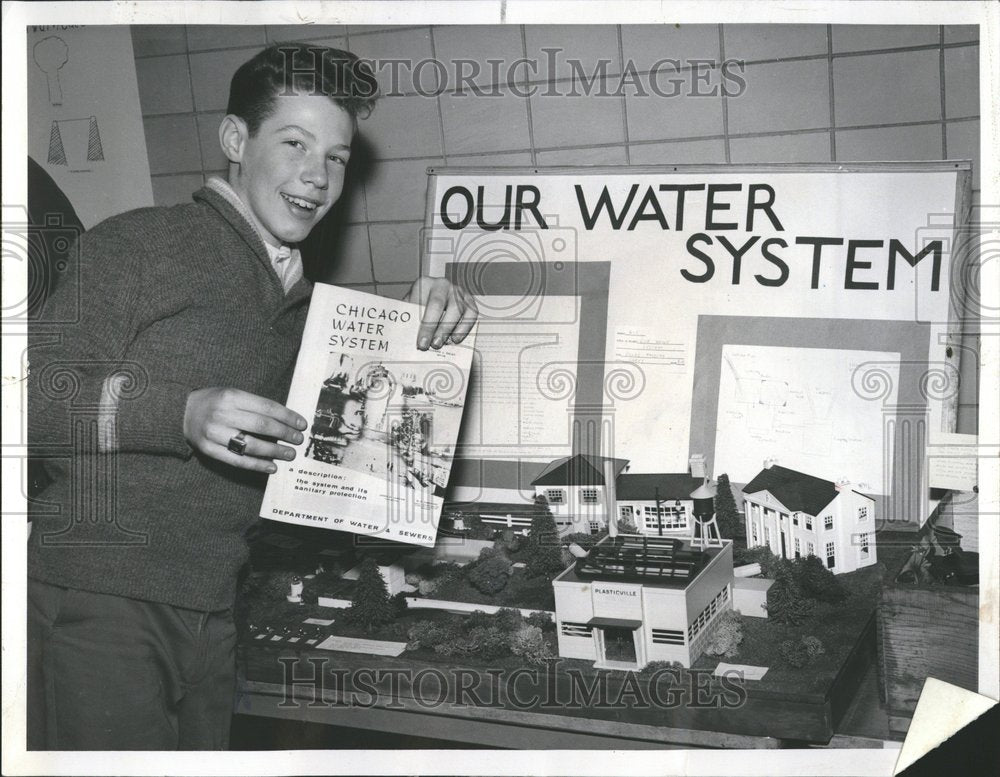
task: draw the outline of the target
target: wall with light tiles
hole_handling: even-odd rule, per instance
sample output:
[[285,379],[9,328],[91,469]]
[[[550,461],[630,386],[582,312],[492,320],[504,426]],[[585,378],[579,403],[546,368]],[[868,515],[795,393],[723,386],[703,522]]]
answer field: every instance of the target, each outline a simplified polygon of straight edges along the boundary
[[[565,59],[578,58],[589,74],[601,57],[613,61],[605,73],[609,92],[618,86],[624,62],[637,64],[639,87],[649,88],[649,69],[659,59],[745,60],[746,92],[738,97],[660,97],[639,95],[574,97],[519,96],[504,82],[495,97],[458,96],[452,89],[434,97],[416,93],[435,91],[433,68],[425,68],[418,86],[403,74],[394,93],[382,99],[371,118],[361,124],[366,143],[356,159],[336,222],[336,256],[326,280],[398,297],[418,274],[418,235],[422,222],[428,165],[513,165],[804,162],[968,158],[979,164],[978,27],[793,25],[381,27],[335,26],[191,26],[134,26],[133,39],[155,201],[160,205],[186,201],[207,175],[222,173],[226,165],[216,137],[232,72],[268,42],[297,39],[346,48],[366,58],[481,62],[483,75],[475,82],[490,90],[490,58],[512,62],[522,56],[538,63],[537,74],[518,68],[517,80],[540,84],[572,76]],[[561,49],[551,73],[545,48]],[[719,68],[712,69],[710,84],[720,85]]]

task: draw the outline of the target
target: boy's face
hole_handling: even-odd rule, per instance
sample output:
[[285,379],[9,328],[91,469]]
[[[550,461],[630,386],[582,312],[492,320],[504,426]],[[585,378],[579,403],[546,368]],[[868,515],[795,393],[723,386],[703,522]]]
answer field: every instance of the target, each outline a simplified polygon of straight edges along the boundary
[[235,173],[230,176],[230,183],[250,210],[266,241],[274,245],[301,242],[341,196],[355,123],[347,112],[327,97],[317,95],[276,97],[274,112],[261,123],[252,138],[241,121],[237,123],[238,134],[231,127],[228,136],[225,120],[221,132],[224,150],[231,161],[239,163]]

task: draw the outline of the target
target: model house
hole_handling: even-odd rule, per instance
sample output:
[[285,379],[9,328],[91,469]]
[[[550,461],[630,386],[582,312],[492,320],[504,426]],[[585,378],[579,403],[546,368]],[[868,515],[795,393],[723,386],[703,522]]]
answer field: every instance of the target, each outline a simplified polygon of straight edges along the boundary
[[634,525],[640,534],[655,535],[690,535],[693,528],[693,502],[692,495],[704,482],[704,477],[695,477],[688,473],[670,474],[631,474],[623,472],[616,481],[616,507],[619,520]]
[[716,617],[733,606],[733,562],[731,541],[725,540],[720,547],[694,548],[689,541],[676,538],[620,535],[606,538],[554,579],[559,656],[595,661],[598,668],[640,669],[652,661],[676,661],[689,668],[701,654]]
[[848,483],[836,483],[773,464],[766,465],[743,489],[747,547],[766,546],[774,553],[784,558],[797,558],[815,554],[835,574],[850,572],[876,563],[874,499],[851,489]]
[[629,474],[627,460],[585,455],[577,455],[553,461],[532,483],[536,495],[544,495],[561,532],[582,532],[597,533],[606,529],[609,515],[634,526],[637,533],[652,536],[690,536],[693,530],[693,493],[705,483],[704,458],[699,455],[692,456],[690,473]]
[[576,532],[597,533],[606,527],[608,515],[615,515],[615,481],[628,465],[628,460],[578,454],[573,456],[556,460],[531,482],[536,494],[544,496],[561,533]]

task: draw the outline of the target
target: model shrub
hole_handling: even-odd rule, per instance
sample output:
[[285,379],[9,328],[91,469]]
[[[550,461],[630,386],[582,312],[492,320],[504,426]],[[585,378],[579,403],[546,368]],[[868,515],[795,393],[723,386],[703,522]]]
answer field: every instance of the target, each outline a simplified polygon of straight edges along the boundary
[[415,650],[421,648],[432,648],[439,643],[442,637],[443,628],[438,622],[428,621],[419,621],[411,626],[407,633],[408,640],[407,647],[408,650]]
[[794,667],[799,668],[805,666],[809,659],[807,651],[800,641],[788,640],[783,640],[779,646],[779,652],[785,662]]
[[756,546],[752,548],[742,548],[734,549],[734,566],[741,566],[756,563],[760,563],[762,576],[773,579],[781,568],[787,568],[788,562],[778,557],[766,546]]
[[498,535],[495,540],[495,546],[501,549],[508,554],[517,552],[520,548],[522,544],[521,536],[511,528],[504,528],[497,533]]
[[617,521],[618,532],[622,534],[638,534],[638,528],[633,522],[627,519],[619,518]]
[[825,652],[821,641],[816,636],[804,636],[798,640],[783,640],[779,646],[779,651],[783,659],[793,667],[800,668],[809,664]]
[[739,533],[741,524],[739,512],[733,494],[728,474],[720,474],[717,481],[717,491],[715,502],[716,518],[722,538],[734,539]]
[[470,629],[488,626],[495,625],[496,621],[496,616],[488,613],[482,610],[476,610],[465,616],[465,626]]
[[[503,590],[508,583],[512,570],[511,561],[501,553],[496,553],[491,555],[482,556],[469,571],[468,580],[476,589],[485,594],[494,594]],[[484,549],[484,552],[492,549]]]
[[718,616],[709,637],[704,646],[704,652],[709,655],[731,657],[736,656],[739,651],[739,646],[744,638],[742,619],[739,613],[729,610]]
[[801,641],[810,659],[812,660],[825,653],[825,650],[821,640],[817,637],[810,635],[802,637]]
[[511,635],[497,626],[481,626],[470,629],[469,634],[469,641],[473,648],[473,652],[485,659],[492,659],[509,653],[511,649]]
[[302,595],[302,601],[307,604],[317,604],[319,596],[315,586],[310,584],[312,581],[305,581],[305,583]]
[[511,640],[510,646],[511,652],[525,659],[529,664],[540,664],[547,658],[552,656],[551,646],[545,641],[541,628],[525,624],[516,632]]
[[400,592],[390,597],[390,601],[392,610],[393,618],[397,618],[406,613],[409,607],[405,592]]
[[549,576],[562,570],[563,566],[558,531],[553,517],[543,496],[542,497],[536,501],[536,506],[524,547],[523,556],[529,576]]
[[804,595],[810,598],[827,602],[836,602],[843,601],[847,596],[847,592],[834,575],[817,556],[810,555],[804,558],[797,559],[794,563],[795,577]]
[[762,554],[761,565],[761,574],[764,578],[775,579],[784,575],[790,575],[794,577],[794,566],[792,561],[780,557],[772,553],[769,549],[764,549],[768,552]]
[[359,576],[347,615],[352,622],[357,623],[369,631],[392,620],[395,616],[394,609],[384,580],[373,557],[368,557],[361,563]]
[[512,633],[520,629],[524,622],[523,617],[519,610],[511,608],[500,608],[493,617],[496,619],[496,625],[508,632]]
[[805,597],[791,572],[786,569],[780,569],[774,579],[774,583],[768,591],[766,608],[768,613],[768,618],[778,623],[797,625],[810,615],[813,609],[814,603]]
[[[646,679],[652,679],[654,675],[657,675],[655,679],[657,689],[660,682],[665,683],[667,688],[673,686],[682,679],[685,668],[681,662],[677,661],[666,661],[660,660],[647,663],[637,674]],[[664,688],[664,698],[670,698],[665,695],[665,689]]]
[[426,580],[420,580],[418,584],[417,583],[418,593],[422,596],[429,596],[435,593],[438,587],[438,581],[431,579]]
[[406,584],[412,586],[417,587],[423,579],[421,575],[415,572],[410,572],[405,575],[404,580]]
[[548,612],[536,611],[527,616],[524,620],[527,624],[544,629],[552,626],[553,622],[551,615]]

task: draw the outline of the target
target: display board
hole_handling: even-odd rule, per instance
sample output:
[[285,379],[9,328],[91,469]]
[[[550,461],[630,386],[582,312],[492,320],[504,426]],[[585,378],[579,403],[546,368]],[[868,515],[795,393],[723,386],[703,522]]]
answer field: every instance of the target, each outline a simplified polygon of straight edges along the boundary
[[632,472],[685,472],[691,455],[703,454],[710,474],[728,473],[734,483],[747,483],[767,459],[878,496],[889,503],[889,520],[917,521],[925,488],[925,446],[929,431],[954,431],[963,315],[961,240],[971,183],[969,162],[671,167],[430,169],[422,258],[425,272],[455,277],[476,295],[482,316],[469,403],[451,489],[455,500],[531,498],[530,480],[552,459],[580,452],[628,459]]

